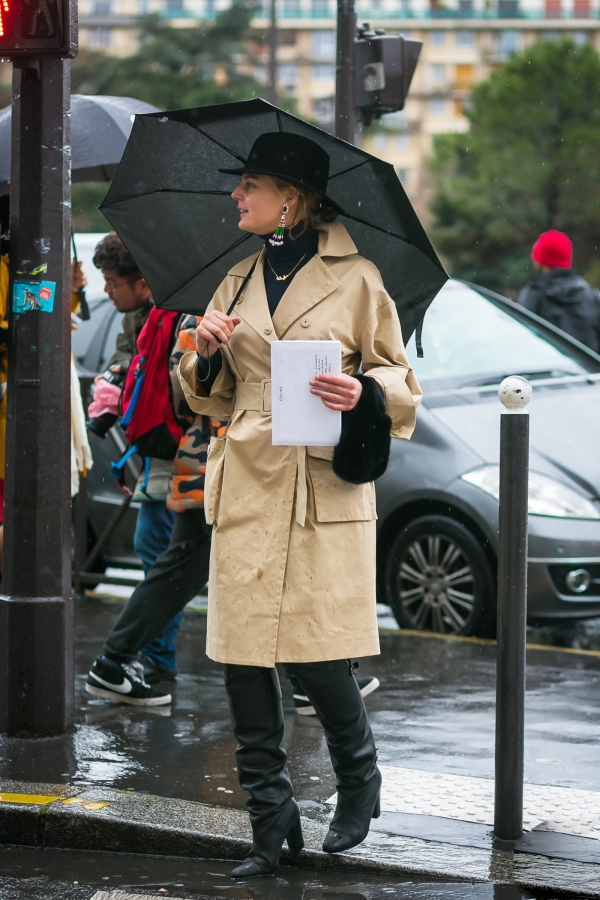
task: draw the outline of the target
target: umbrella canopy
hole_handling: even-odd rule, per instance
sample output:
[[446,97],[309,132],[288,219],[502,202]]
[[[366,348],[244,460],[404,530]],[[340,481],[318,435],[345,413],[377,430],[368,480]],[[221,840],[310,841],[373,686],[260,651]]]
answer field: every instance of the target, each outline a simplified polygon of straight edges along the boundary
[[[135,114],[156,112],[157,108],[148,103],[127,97],[103,96],[89,96],[74,94],[71,99],[71,112],[72,181],[76,182],[95,181],[108,181],[112,179],[116,171],[130,134]],[[10,179],[11,155],[11,106],[0,111],[0,193],[7,192]]]
[[393,166],[259,99],[229,104],[137,116],[123,158],[101,210],[127,246],[151,288],[158,308],[201,314],[230,267],[262,247],[260,237],[240,231],[237,204],[229,197],[240,176],[219,173],[218,169],[237,167],[245,161],[256,138],[264,132],[282,131],[309,137],[328,152],[331,162],[327,194],[342,212],[338,219],[346,226],[360,254],[376,264],[398,309],[405,339],[409,338],[447,277],[400,183]]

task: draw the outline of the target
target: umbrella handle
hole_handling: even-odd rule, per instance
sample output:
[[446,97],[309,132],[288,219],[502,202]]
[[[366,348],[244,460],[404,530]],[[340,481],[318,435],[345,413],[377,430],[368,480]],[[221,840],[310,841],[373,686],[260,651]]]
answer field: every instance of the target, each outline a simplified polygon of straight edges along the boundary
[[[242,283],[228,309],[226,315],[230,316],[253,273],[257,264],[260,252],[255,259],[249,271],[245,277]],[[198,381],[202,383],[208,381],[211,375],[211,357],[207,356],[208,367],[208,371],[205,377],[201,378],[197,372]],[[202,353],[198,354],[198,357],[201,358],[202,354],[206,351],[209,345],[209,341],[207,341]]]

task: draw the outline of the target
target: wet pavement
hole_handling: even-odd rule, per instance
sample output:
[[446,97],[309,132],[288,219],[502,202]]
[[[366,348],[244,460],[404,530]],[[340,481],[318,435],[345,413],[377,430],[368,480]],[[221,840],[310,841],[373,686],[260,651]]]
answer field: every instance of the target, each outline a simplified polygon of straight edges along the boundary
[[[0,737],[0,778],[22,781],[106,786],[192,800],[243,807],[245,798],[237,784],[233,740],[220,667],[204,655],[206,617],[197,611],[186,612],[178,643],[180,677],[173,689],[174,701],[171,708],[145,709],[119,705],[89,697],[84,688],[87,671],[123,604],[90,596],[76,603],[76,726],[72,735],[33,741]],[[430,637],[381,631],[382,656],[361,661],[360,674],[377,674],[383,686],[367,700],[382,765],[493,779],[495,646],[490,642]],[[528,663],[525,781],[600,791],[599,745],[600,741],[600,651],[579,651],[572,649],[529,649]],[[282,678],[291,775],[304,815],[321,815],[323,802],[333,794],[335,786],[322,731],[315,718],[295,716],[289,682]],[[595,644],[596,621],[578,627],[577,640]],[[561,640],[561,629],[530,632],[530,640]],[[572,645],[575,639],[564,629],[563,640]],[[382,625],[393,625],[383,612]]]
[[4,900],[107,900],[113,891],[118,891],[119,900],[125,900],[132,895],[149,895],[156,898],[165,897],[246,900],[519,900],[543,900],[551,895],[520,890],[510,885],[479,884],[470,882],[443,882],[430,878],[370,875],[366,877],[353,873],[317,872],[280,867],[275,876],[236,882],[230,879],[231,863],[215,861],[87,852],[0,847],[0,897]]

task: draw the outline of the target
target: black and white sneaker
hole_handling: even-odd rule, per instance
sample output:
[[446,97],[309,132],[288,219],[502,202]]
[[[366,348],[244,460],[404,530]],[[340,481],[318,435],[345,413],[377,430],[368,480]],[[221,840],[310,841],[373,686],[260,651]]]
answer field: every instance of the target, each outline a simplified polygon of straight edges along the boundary
[[[380,686],[380,682],[378,678],[374,677],[356,678],[361,695],[363,698],[374,692]],[[298,715],[315,715],[316,713],[307,696],[294,694],[293,697],[295,708]]]
[[140,706],[151,706],[166,705],[172,702],[171,695],[157,690],[146,683],[143,677],[143,668],[140,663],[117,663],[104,657],[99,657],[95,661],[87,676],[86,691],[92,695],[122,703]]

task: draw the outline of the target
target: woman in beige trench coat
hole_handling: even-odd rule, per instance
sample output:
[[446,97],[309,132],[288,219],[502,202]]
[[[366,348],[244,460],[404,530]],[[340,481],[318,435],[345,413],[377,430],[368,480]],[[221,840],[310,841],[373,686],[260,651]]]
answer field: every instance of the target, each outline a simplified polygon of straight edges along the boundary
[[[375,592],[375,495],[373,482],[352,484],[334,474],[334,448],[273,446],[271,433],[270,344],[278,340],[334,339],[342,342],[342,376],[322,375],[311,382],[311,389],[330,408],[342,410],[344,427],[364,427],[377,403],[389,418],[385,434],[408,439],[414,428],[420,389],[406,361],[398,315],[375,266],[357,254],[356,247],[326,197],[329,157],[316,143],[296,135],[276,133],[259,136],[244,167],[229,171],[243,176],[232,196],[240,210],[240,229],[267,236],[264,250],[232,268],[213,298],[198,329],[198,352],[184,355],[178,375],[193,411],[230,420],[225,437],[211,440],[206,470],[205,511],[208,524],[214,524],[209,585],[207,655],[225,665],[225,679],[238,745],[236,753],[240,783],[251,794],[248,803],[254,838],[249,857],[232,873],[236,878],[273,872],[284,840],[293,851],[303,847],[299,813],[286,767],[281,694],[275,663],[287,663],[314,707],[323,726],[337,779],[338,803],[323,849],[329,853],[347,849],[365,839],[372,816],[378,815],[381,778],[376,762],[376,749],[350,659],[379,653]],[[226,313],[243,284],[243,291],[231,316]]]

